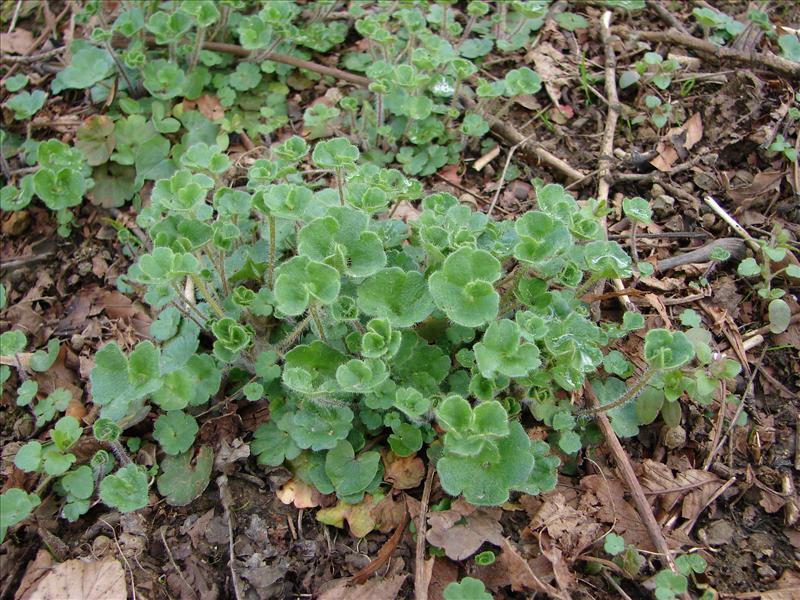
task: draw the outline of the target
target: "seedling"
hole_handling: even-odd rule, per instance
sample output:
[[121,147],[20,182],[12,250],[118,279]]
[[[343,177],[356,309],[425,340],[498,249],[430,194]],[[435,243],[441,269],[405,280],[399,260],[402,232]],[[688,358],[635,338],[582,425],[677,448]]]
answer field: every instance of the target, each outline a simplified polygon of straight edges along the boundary
[[787,233],[777,226],[773,231],[769,240],[761,240],[757,242],[760,249],[760,262],[753,258],[746,258],[739,265],[737,270],[738,274],[747,277],[759,276],[761,280],[753,284],[758,296],[768,303],[768,316],[770,324],[770,328],[773,333],[781,333],[788,328],[791,315],[791,310],[783,297],[787,292],[783,289],[774,287],[773,282],[777,276],[782,274],[793,279],[800,279],[800,267],[790,262],[776,270],[773,263],[783,263],[789,250]]

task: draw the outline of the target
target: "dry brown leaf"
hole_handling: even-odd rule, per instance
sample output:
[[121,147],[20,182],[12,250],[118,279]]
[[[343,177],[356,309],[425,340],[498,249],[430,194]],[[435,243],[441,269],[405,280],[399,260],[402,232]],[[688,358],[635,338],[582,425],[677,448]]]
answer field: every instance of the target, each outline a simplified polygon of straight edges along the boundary
[[567,504],[565,497],[559,493],[548,494],[538,511],[534,514],[529,527],[537,530],[542,527],[567,555],[570,562],[592,544],[601,535],[603,527],[595,521],[582,512]]
[[46,549],[39,549],[34,560],[27,564],[23,577],[14,596],[15,600],[28,600],[38,584],[41,580],[50,570],[54,562],[52,555]]
[[800,595],[800,574],[794,571],[787,569],[780,578],[777,583],[777,589],[760,592],[759,596],[761,600],[796,600]]
[[198,111],[212,121],[220,120],[225,117],[225,112],[218,98],[214,95],[205,94],[196,100]]
[[123,567],[116,559],[108,558],[101,561],[86,561],[75,559],[68,560],[60,564],[41,581],[29,599],[33,600],[127,600],[125,573]]
[[686,160],[691,149],[703,136],[703,124],[699,113],[695,113],[680,127],[670,129],[659,143],[656,149],[659,155],[650,162],[658,171],[669,172],[677,159]]
[[4,32],[0,33],[0,47],[2,47],[4,53],[13,54],[26,54],[32,47],[34,40],[33,34],[29,31],[18,27],[13,32],[9,33]]
[[749,207],[759,196],[773,190],[777,190],[786,171],[764,171],[756,174],[749,185],[732,188],[726,186],[726,193],[734,202],[745,207]]
[[566,591],[574,587],[576,580],[575,575],[569,570],[569,566],[567,562],[564,558],[562,550],[554,544],[552,538],[545,532],[540,533],[540,545],[542,549],[542,554],[550,561],[555,578],[559,588],[564,591]]
[[526,62],[534,62],[536,73],[541,77],[548,95],[556,107],[560,104],[561,86],[569,79],[570,75],[564,68],[568,63],[564,54],[555,48],[548,42],[544,42],[539,44],[535,49],[527,53],[525,57]]
[[[510,585],[512,590],[516,592],[521,592],[528,590],[547,593],[553,589],[542,578],[552,579],[552,573],[542,574],[547,568],[533,570],[528,562],[522,557],[513,543],[509,540],[504,538],[501,544],[502,551],[493,565],[482,568],[479,572],[480,577],[490,589],[496,589]],[[542,558],[546,566],[549,562]]]
[[297,509],[306,508],[311,508],[319,506],[321,497],[315,488],[307,484],[298,478],[293,478],[282,486],[275,494],[283,504],[293,504]]
[[426,535],[427,540],[433,545],[443,548],[447,556],[454,560],[462,560],[474,554],[484,542],[489,542],[499,546],[503,543],[502,527],[499,522],[500,512],[496,509],[476,508],[458,499],[449,510],[429,513],[428,518],[429,528]]
[[420,485],[425,475],[425,468],[423,460],[415,455],[404,457],[400,457],[389,450],[383,454],[383,461],[385,469],[384,480],[392,485],[396,489],[401,490],[414,488]]
[[590,475],[581,479],[581,487],[588,491],[581,498],[579,507],[604,523],[614,524],[616,533],[624,536],[627,542],[632,544],[641,549],[649,551],[655,551],[652,540],[637,511],[624,498],[624,487],[619,480],[608,477],[604,478],[600,475]]
[[416,221],[421,213],[422,212],[406,200],[402,200],[398,205],[394,213],[394,217],[405,222]]
[[318,600],[395,600],[408,575],[400,574],[384,579],[376,577],[359,586],[349,586],[350,579],[342,579],[318,596]]
[[429,578],[429,582],[427,590],[428,594],[428,600],[443,600],[443,594],[444,590],[450,583],[458,581],[459,577],[458,567],[455,563],[444,557],[431,557],[426,563],[426,571],[430,567]]

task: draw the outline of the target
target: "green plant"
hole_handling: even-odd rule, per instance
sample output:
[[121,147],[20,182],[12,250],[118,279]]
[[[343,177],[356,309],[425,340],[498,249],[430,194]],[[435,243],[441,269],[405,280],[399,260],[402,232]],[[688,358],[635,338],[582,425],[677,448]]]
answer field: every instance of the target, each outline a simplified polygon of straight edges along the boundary
[[787,142],[782,134],[777,134],[775,139],[769,147],[768,150],[773,153],[782,154],[789,162],[797,162],[798,154],[794,147],[791,143]]
[[650,119],[655,126],[660,129],[667,125],[671,118],[672,106],[670,102],[664,102],[656,96],[649,95],[644,98],[645,105],[650,112]]
[[744,24],[719,11],[709,7],[697,7],[693,9],[692,14],[703,29],[710,41],[718,45],[723,45],[733,39],[742,32],[745,28]]
[[783,298],[786,293],[784,289],[774,286],[774,279],[781,275],[794,279],[800,279],[800,267],[790,262],[776,269],[774,263],[783,263],[790,249],[788,234],[777,225],[773,230],[769,240],[756,240],[759,247],[760,261],[753,257],[745,258],[739,265],[737,270],[738,274],[747,277],[759,276],[760,280],[754,286],[758,296],[768,303],[768,315],[771,332],[776,333],[784,332],[789,325],[792,310]]
[[457,582],[452,582],[445,588],[443,593],[445,600],[491,600],[492,596],[486,591],[483,582],[477,579],[470,577],[466,577]]
[[620,75],[619,82],[619,86],[623,89],[631,86],[643,79],[647,83],[651,84],[661,90],[667,90],[672,82],[673,73],[678,69],[680,65],[676,60],[672,59],[665,60],[661,55],[655,52],[646,52],[641,61],[636,62],[633,69],[625,71]]

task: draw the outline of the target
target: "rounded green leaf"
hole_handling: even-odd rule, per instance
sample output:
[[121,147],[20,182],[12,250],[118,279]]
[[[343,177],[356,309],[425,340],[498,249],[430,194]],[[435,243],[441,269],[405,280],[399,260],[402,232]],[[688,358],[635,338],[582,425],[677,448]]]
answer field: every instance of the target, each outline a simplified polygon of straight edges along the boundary
[[326,264],[311,260],[305,256],[296,256],[278,267],[275,273],[276,277],[274,293],[278,308],[285,314],[293,316],[298,315],[305,311],[312,300],[324,305],[330,304],[335,301],[339,293],[341,282],[341,276],[336,269]]
[[499,295],[492,285],[500,276],[501,264],[487,251],[464,247],[447,257],[441,269],[432,275],[429,280],[429,289],[436,305],[446,313],[449,318],[457,324],[469,327],[476,327],[494,319],[497,315],[499,304]]
[[332,482],[339,497],[347,497],[356,495],[366,490],[377,474],[380,461],[380,453],[373,451],[365,452],[356,458],[352,445],[344,439],[327,453],[325,461],[325,472]]
[[384,269],[367,278],[357,289],[359,309],[368,315],[386,318],[393,327],[409,327],[427,318],[435,307],[423,275],[416,271],[404,271],[397,266],[388,269]]
[[176,455],[187,451],[193,444],[199,428],[194,417],[179,410],[177,411],[170,411],[160,417],[155,421],[153,436],[159,443],[163,451],[170,455]]
[[141,468],[134,464],[128,464],[113,474],[105,477],[100,484],[100,499],[107,505],[124,513],[133,512],[148,505],[148,478]]
[[652,368],[661,369],[672,369],[680,367],[690,361],[694,356],[694,348],[687,336],[681,332],[671,332],[665,329],[652,329],[646,334],[644,352],[645,359]]

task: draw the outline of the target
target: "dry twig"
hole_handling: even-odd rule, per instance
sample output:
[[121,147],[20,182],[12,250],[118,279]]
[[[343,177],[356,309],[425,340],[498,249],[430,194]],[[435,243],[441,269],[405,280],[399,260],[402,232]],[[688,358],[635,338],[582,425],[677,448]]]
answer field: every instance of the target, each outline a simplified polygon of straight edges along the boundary
[[[630,492],[640,516],[656,549],[671,570],[677,573],[675,564],[665,538],[642,489],[627,455],[613,430],[606,414],[601,412],[595,416],[598,423],[619,470]],[[588,381],[584,386],[584,392],[592,408],[599,408],[600,404]]]
[[716,45],[708,41],[671,29],[664,31],[637,31],[631,30],[626,27],[619,27],[620,31],[626,33],[629,37],[649,41],[676,44],[707,55],[719,61],[727,60],[754,67],[759,67],[776,71],[782,74],[796,79],[800,78],[800,63],[777,56],[771,53],[742,51]]
[[[614,153],[614,139],[619,113],[619,102],[616,85],[616,58],[613,49],[610,28],[611,12],[606,10],[601,19],[601,35],[605,51],[605,87],[608,98],[608,109],[602,143],[600,156],[598,160],[599,168],[598,200],[602,202],[608,199],[610,188],[608,178]],[[635,312],[636,308],[627,294],[619,296],[620,301],[626,310]],[[622,280],[618,277],[611,280],[617,291],[623,290],[625,287]],[[603,228],[606,224],[604,216],[603,221]]]
[[428,583],[425,576],[425,553],[426,531],[426,521],[428,508],[435,471],[434,465],[432,463],[428,465],[428,470],[423,489],[418,520],[416,526],[416,535],[414,585],[414,594],[415,600],[427,600],[428,596]]

